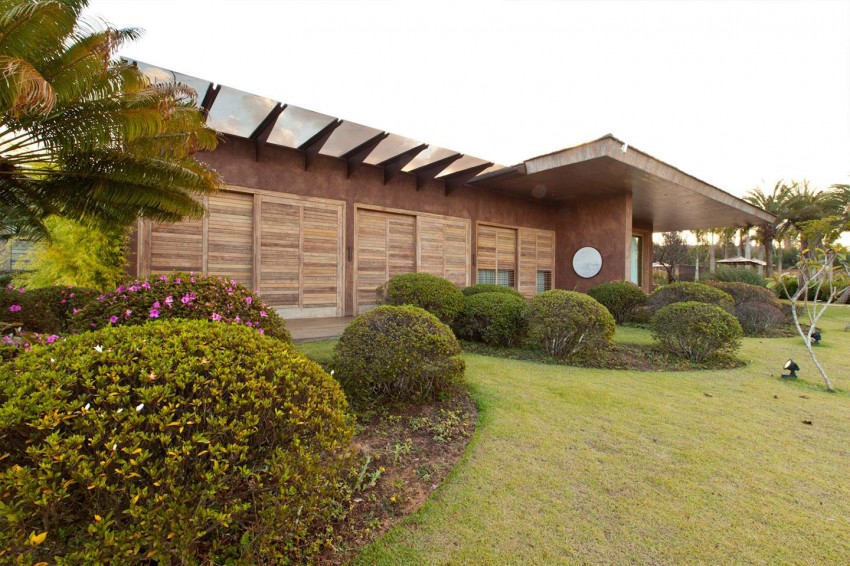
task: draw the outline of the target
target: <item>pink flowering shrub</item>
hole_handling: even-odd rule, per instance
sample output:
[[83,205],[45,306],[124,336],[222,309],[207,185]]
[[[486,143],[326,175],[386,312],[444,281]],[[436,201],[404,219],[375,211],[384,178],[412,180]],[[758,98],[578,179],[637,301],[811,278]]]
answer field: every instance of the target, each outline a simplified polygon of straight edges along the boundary
[[289,342],[290,337],[282,318],[249,289],[233,280],[189,273],[174,273],[166,275],[156,275],[144,280],[136,280],[113,291],[99,296],[72,318],[72,329],[79,332],[114,326],[143,324],[149,321],[175,319],[197,319],[248,326],[259,332]]
[[15,324],[5,323],[0,322],[0,362],[12,360],[24,351],[30,351],[34,346],[43,345],[50,345],[57,341],[60,337],[55,334],[43,334],[26,331],[22,327]]
[[90,289],[62,286],[55,286],[32,290],[18,289],[8,286],[0,289],[0,322],[13,323],[26,331],[44,334],[59,334],[67,332],[69,318],[97,296],[97,292]]

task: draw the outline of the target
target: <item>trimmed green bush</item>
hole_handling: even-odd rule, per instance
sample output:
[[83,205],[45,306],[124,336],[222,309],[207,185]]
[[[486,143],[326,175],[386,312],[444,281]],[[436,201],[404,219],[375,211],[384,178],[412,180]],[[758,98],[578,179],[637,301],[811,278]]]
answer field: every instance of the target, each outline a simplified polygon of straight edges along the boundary
[[525,325],[524,312],[527,302],[519,296],[508,293],[498,292],[482,292],[465,297],[463,309],[453,324],[453,329],[458,337],[497,346],[512,346],[522,341],[525,334]]
[[631,282],[623,281],[618,281],[599,284],[588,290],[587,294],[605,307],[613,316],[617,324],[621,324],[626,321],[637,308],[646,303],[648,296],[644,290]]
[[762,303],[770,305],[776,308],[780,308],[781,304],[772,292],[766,288],[755,285],[739,282],[708,281],[708,285],[729,294],[733,299],[736,307],[745,303]]
[[18,289],[8,286],[0,290],[0,321],[20,323],[27,331],[48,334],[58,334],[68,331],[70,326],[69,321],[72,315],[94,300],[98,293],[90,289],[67,286],[56,286],[30,290]]
[[[786,299],[795,294],[799,287],[799,281],[795,275],[791,274],[784,274],[779,278],[777,282],[773,287],[774,294],[781,299]],[[808,300],[813,301],[817,295],[819,301],[826,301],[829,297],[829,289],[823,285],[819,291],[814,287],[810,287],[806,292]],[[850,280],[845,277],[839,275],[834,278],[834,289],[842,289],[850,284]],[[785,290],[787,288],[787,295]]]
[[678,282],[659,287],[649,296],[647,304],[653,312],[671,304],[682,302],[698,302],[716,305],[730,313],[734,311],[734,299],[727,293],[703,283],[687,282]]
[[760,302],[745,302],[735,306],[735,316],[741,325],[746,336],[754,336],[763,335],[773,330],[786,321],[786,316],[780,306],[776,306],[768,303]]
[[701,279],[706,282],[710,281],[731,282],[740,282],[763,287],[767,287],[767,279],[755,269],[747,267],[729,267],[724,265],[717,267],[713,273],[707,272],[701,272]]
[[[0,367],[0,445],[5,456],[0,461],[0,548],[8,557],[20,555],[27,564],[61,557],[67,564],[144,563],[172,564],[275,563],[302,561],[322,549],[325,526],[345,509],[344,482],[351,470],[352,427],[342,389],[319,366],[297,353],[291,346],[242,326],[175,320],[82,333],[47,347],[37,348]],[[29,537],[43,535],[43,543],[33,546]]]
[[717,353],[732,353],[738,350],[743,332],[740,324],[737,319],[724,309],[713,304],[691,301],[687,301],[664,306],[655,313],[652,323],[652,337],[658,341],[663,349],[673,354],[695,362],[700,362]]
[[567,290],[551,290],[539,294],[532,298],[526,310],[529,338],[532,344],[553,356],[564,358],[583,352],[591,352],[609,345],[614,334],[616,326],[613,316],[598,302],[585,294]]
[[209,320],[248,326],[263,334],[288,342],[291,338],[283,320],[273,308],[269,308],[253,291],[235,281],[219,277],[205,276],[189,273],[175,273],[167,275],[153,276],[149,279],[118,287],[115,291],[99,296],[72,319],[73,330],[84,331],[111,326],[143,324],[153,320],[174,319]]
[[451,329],[433,315],[418,307],[406,306],[379,306],[357,317],[347,326],[335,347],[333,366],[336,376],[349,396],[360,401],[400,400],[411,401],[433,399],[459,382],[463,375],[465,364],[459,356],[460,347]]
[[522,294],[514,288],[501,285],[484,283],[481,283],[469,286],[462,289],[462,294],[467,297],[482,293],[502,293],[512,295],[523,298]]
[[463,307],[463,295],[456,285],[445,279],[426,273],[408,273],[392,277],[386,284],[386,305],[412,305],[423,309],[434,315],[445,324],[451,324]]

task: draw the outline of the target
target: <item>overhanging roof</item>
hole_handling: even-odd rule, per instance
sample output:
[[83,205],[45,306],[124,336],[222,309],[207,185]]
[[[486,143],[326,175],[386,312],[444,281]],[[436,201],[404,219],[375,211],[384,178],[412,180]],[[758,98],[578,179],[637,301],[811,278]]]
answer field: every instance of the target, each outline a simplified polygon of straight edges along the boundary
[[592,142],[530,159],[518,165],[481,175],[469,183],[508,194],[550,202],[560,203],[632,192],[634,222],[652,224],[654,232],[752,225],[775,221],[774,216],[722,190],[685,173],[674,167],[626,144],[610,134]]
[[511,195],[558,203],[632,192],[634,222],[652,225],[654,231],[666,231],[755,225],[776,219],[766,212],[623,143],[611,135],[582,145],[533,158],[509,168],[481,159],[305,109],[142,62],[132,61],[154,82],[179,82],[192,87],[197,93],[195,104],[206,114],[208,125],[221,133],[251,139],[257,144],[258,155],[264,144],[288,147],[305,153],[305,169],[317,154],[346,160],[348,175],[363,164],[384,168],[384,183],[400,172],[416,175],[418,189],[431,179],[444,180],[446,196],[463,183]]

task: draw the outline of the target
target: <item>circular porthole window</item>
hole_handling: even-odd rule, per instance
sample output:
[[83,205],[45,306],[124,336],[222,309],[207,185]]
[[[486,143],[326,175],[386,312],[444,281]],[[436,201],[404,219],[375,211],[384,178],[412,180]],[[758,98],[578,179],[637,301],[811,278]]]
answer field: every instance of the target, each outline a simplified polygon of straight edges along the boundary
[[595,276],[601,271],[602,265],[602,257],[599,251],[595,248],[587,246],[580,249],[575,253],[572,263],[575,273],[583,278],[591,278]]

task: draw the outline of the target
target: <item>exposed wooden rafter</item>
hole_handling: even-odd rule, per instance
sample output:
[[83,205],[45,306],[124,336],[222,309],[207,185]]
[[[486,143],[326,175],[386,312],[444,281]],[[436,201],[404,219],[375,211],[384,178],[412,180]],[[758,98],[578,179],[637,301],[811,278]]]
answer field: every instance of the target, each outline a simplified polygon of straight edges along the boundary
[[389,158],[378,164],[378,166],[383,168],[384,172],[384,183],[385,185],[419,154],[428,147],[428,144],[421,144],[415,147]]
[[347,177],[350,177],[355,170],[361,166],[363,162],[382,141],[390,135],[386,132],[382,132],[358,145],[342,155],[341,158],[345,159],[347,163]]
[[439,178],[439,180],[443,180],[445,184],[444,193],[446,197],[454,191],[454,190],[463,185],[475,177],[480,173],[493,165],[492,161],[474,166],[469,168],[454,172],[450,174]]
[[307,170],[313,162],[321,149],[336,129],[342,124],[342,120],[335,119],[297,148],[304,153],[304,170]]
[[210,83],[200,105],[201,111],[206,119],[213,104],[221,89],[221,85],[214,85]]
[[416,189],[419,190],[429,181],[433,179],[454,162],[463,157],[459,152],[455,154],[421,166],[408,172],[416,176]]
[[255,129],[249,138],[255,142],[256,160],[259,161],[261,151],[272,131],[279,117],[288,106],[284,104],[278,103],[276,105]]

